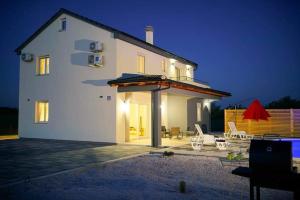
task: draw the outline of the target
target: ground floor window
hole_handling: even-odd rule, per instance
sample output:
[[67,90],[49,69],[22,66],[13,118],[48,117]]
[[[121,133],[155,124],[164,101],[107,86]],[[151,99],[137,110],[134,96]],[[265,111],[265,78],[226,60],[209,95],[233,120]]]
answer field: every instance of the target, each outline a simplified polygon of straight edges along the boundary
[[41,100],[43,101],[39,100],[41,101],[36,101],[35,106],[35,122],[38,123],[47,123],[49,118],[49,102],[46,100]]

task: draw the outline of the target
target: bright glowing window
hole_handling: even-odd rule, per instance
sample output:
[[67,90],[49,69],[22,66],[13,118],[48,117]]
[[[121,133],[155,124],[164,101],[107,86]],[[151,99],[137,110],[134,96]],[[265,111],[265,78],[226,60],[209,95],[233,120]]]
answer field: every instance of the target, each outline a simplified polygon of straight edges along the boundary
[[201,103],[197,103],[197,120],[198,122],[202,120],[201,113],[202,107]]
[[37,75],[45,75],[49,74],[49,68],[50,60],[49,56],[43,56],[39,57],[38,61],[37,72],[36,71]]
[[192,78],[192,67],[188,65],[187,64],[186,71],[186,76],[190,78]]
[[48,101],[36,101],[35,106],[35,122],[38,123],[47,123],[49,118],[49,105]]
[[138,73],[145,73],[145,56],[138,55],[138,61],[137,59],[138,69]]

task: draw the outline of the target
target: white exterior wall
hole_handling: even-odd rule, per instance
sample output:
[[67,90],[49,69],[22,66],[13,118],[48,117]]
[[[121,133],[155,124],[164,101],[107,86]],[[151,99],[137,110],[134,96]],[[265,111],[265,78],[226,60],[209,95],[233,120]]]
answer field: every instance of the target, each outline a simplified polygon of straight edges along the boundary
[[[171,65],[170,59],[165,57],[134,45],[124,41],[116,39],[117,63],[117,76],[120,77],[124,73],[137,73],[138,69],[137,62],[137,58],[139,54],[145,56],[145,74],[165,75],[168,77],[176,77],[175,67],[181,68],[181,76],[187,76],[193,78],[193,74],[194,70],[189,70],[187,75],[187,67],[191,67],[176,61],[174,65]],[[187,98],[182,96],[173,96],[169,99],[169,95],[162,95],[162,103],[163,107],[162,112],[162,125],[164,125],[168,128],[175,126],[179,126],[183,130],[187,130]],[[117,113],[117,141],[121,143],[125,142],[125,124],[127,115],[121,112]],[[119,93],[117,96],[118,101],[120,105],[125,101],[124,95]],[[162,61],[165,60],[167,67],[166,73],[162,71]],[[181,113],[178,116],[177,113]]]
[[[175,77],[175,67],[181,68],[181,76],[187,76],[193,78],[193,69],[186,72],[187,66],[177,61],[172,66],[170,59],[124,41],[112,38],[114,34],[69,16],[63,15],[51,24],[22,50],[22,53],[32,53],[35,57],[34,62],[28,63],[20,61],[20,83],[19,106],[19,137],[34,138],[59,139],[123,143],[125,142],[126,119],[129,115],[122,111],[122,105],[126,99],[126,93],[117,93],[117,89],[107,85],[107,81],[119,77],[124,73],[137,73],[137,55],[145,55],[145,74],[162,74],[171,77]],[[162,95],[162,102],[164,107],[162,113],[162,124],[168,128],[178,126],[185,131],[187,127],[187,98],[183,96]],[[89,44],[93,41],[101,41],[104,45],[104,50],[102,54],[104,58],[104,66],[99,68],[88,67]],[[45,124],[35,123],[35,103],[39,100],[49,100],[49,121]],[[36,76],[36,69],[38,56],[50,55],[50,74],[45,76]],[[59,32],[59,22],[64,16],[67,20],[67,32]],[[162,60],[166,60],[167,72],[162,71]],[[107,101],[107,96],[111,96],[111,100]]]
[[[51,24],[21,51],[25,53],[33,53],[35,57],[34,62],[28,63],[20,61],[20,83],[19,106],[19,131],[20,137],[35,138],[63,139],[89,141],[116,142],[116,88],[111,87],[106,84],[107,80],[116,77],[116,43],[111,33],[76,19],[69,16],[65,16],[67,20],[67,28],[66,32],[59,32],[59,17],[55,22]],[[92,68],[87,66],[89,44],[92,40],[104,42],[104,67],[98,68]],[[49,100],[49,120],[47,124],[37,124],[34,119],[35,113],[35,100]],[[36,68],[37,56],[50,55],[50,74],[45,76],[36,76]],[[107,96],[111,96],[111,100],[107,101]],[[103,95],[103,99],[98,97]]]
[[186,131],[187,129],[187,101],[188,97],[176,95],[168,95],[167,101],[168,119],[168,127],[166,128],[176,127],[180,127],[181,131]]
[[[137,59],[138,55],[145,56],[145,74],[165,75],[169,77],[175,77],[175,67],[172,67],[171,64],[170,59],[142,48],[121,40],[117,39],[116,41],[117,45],[117,76],[121,76],[123,72],[124,73],[137,73],[138,69],[137,63]],[[181,69],[181,76],[188,76],[193,77],[193,70],[190,70],[190,73],[186,74],[187,65],[183,64],[176,60],[175,66]],[[167,71],[165,72],[162,71],[162,61],[165,60],[167,67]]]

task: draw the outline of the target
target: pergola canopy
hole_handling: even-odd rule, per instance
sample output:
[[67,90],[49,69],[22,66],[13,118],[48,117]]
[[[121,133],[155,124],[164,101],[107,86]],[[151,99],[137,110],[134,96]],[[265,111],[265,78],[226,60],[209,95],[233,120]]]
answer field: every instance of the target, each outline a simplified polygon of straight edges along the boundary
[[[231,96],[231,94],[227,92],[221,91],[206,87],[203,87],[196,85],[170,79],[163,75],[150,75],[130,74],[123,74],[121,77],[113,80],[108,81],[109,86],[117,86],[119,90],[120,89],[128,87],[144,86],[148,86],[149,89],[150,88],[156,88],[156,90],[162,90],[172,88],[194,92],[202,94],[205,94],[220,97],[226,97]],[[150,86],[157,86],[155,87],[149,87]]]

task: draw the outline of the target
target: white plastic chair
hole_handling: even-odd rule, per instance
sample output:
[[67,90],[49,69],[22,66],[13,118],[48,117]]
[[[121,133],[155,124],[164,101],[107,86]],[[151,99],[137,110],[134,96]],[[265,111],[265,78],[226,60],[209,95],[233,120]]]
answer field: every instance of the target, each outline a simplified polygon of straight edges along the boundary
[[195,124],[195,127],[198,133],[199,137],[202,137],[203,139],[203,144],[206,145],[215,145],[215,137],[213,135],[205,134],[203,132],[200,126],[198,125],[200,124]]
[[231,137],[230,130],[229,132],[225,133],[227,132],[224,132],[224,138],[227,139],[231,139]]
[[201,149],[203,145],[203,138],[198,135],[196,136],[195,136],[191,138],[191,145],[194,150],[199,150],[197,151],[201,150]]
[[240,139],[244,140],[249,139],[253,139],[253,135],[250,135],[248,134],[244,131],[238,131],[236,127],[234,122],[228,122],[229,128],[229,135],[226,135],[224,134],[225,137],[228,137],[236,139]]
[[231,144],[224,139],[226,138],[216,138],[215,142],[216,140],[216,147],[220,150],[227,150],[228,148],[228,146],[229,148]]

